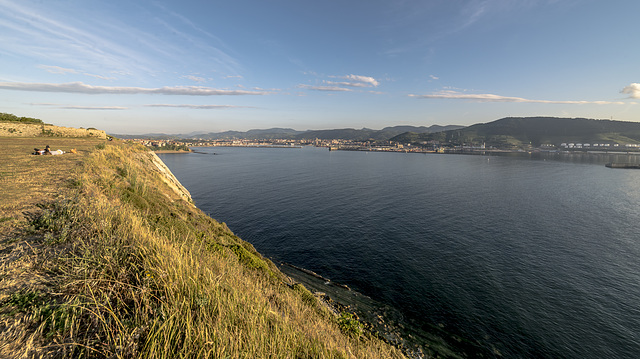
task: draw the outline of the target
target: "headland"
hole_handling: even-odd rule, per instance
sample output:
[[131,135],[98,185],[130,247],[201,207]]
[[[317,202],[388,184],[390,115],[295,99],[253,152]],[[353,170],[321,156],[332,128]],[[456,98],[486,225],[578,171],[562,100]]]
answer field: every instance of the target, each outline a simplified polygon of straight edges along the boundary
[[[0,274],[0,356],[8,358],[31,357],[212,357],[403,358],[402,351],[363,328],[362,323],[348,313],[334,313],[306,288],[285,275],[269,260],[264,258],[248,243],[235,236],[225,224],[215,221],[197,208],[186,191],[154,153],[141,146],[93,137],[0,137],[0,141],[8,151],[0,160],[0,180],[3,189],[0,200],[1,263]],[[60,156],[33,156],[33,148],[46,146],[68,152]]]

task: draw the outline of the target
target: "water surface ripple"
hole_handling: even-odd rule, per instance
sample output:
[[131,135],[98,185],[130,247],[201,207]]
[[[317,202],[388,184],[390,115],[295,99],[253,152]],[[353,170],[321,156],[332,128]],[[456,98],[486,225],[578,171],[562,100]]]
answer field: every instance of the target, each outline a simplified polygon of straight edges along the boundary
[[631,358],[640,356],[640,170],[614,170],[586,161],[559,161],[504,157],[329,151],[325,149],[207,148],[199,150],[210,154],[160,155],[168,166],[191,193],[198,207],[224,223],[267,256],[311,270],[397,308],[414,326],[441,326],[448,332],[468,338],[504,357],[577,358]]

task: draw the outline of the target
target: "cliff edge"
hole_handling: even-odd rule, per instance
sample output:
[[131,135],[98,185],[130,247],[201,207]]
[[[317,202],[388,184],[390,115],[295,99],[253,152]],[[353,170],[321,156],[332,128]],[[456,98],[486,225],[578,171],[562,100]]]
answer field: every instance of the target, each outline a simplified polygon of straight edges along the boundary
[[177,194],[183,199],[192,204],[194,203],[189,192],[178,180],[171,171],[157,155],[151,151],[139,153],[139,156],[144,157],[148,157],[150,161],[155,167],[155,168],[161,175],[162,181]]

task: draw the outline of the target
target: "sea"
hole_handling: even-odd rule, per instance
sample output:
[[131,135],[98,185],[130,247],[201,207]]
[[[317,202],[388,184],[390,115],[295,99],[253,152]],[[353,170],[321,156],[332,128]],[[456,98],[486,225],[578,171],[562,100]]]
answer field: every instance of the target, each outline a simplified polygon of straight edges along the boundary
[[541,153],[457,155],[328,150],[314,147],[283,148],[208,147],[186,154],[160,154],[161,158],[191,194],[197,206],[217,220],[226,223],[232,231],[276,263],[311,271],[323,279],[314,285],[330,287],[335,283],[349,287],[349,292],[376,303],[368,310],[378,325],[403,338],[402,344],[413,357],[558,358],[640,358],[640,169],[607,169],[605,162],[639,162],[639,156],[629,155]]

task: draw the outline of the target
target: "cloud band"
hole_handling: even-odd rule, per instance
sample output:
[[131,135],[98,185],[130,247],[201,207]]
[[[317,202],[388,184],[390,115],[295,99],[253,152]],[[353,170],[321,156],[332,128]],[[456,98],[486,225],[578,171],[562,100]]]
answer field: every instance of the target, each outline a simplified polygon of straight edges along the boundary
[[599,101],[568,101],[546,100],[538,100],[515,97],[502,96],[493,94],[467,94],[454,91],[441,91],[436,93],[424,95],[417,95],[413,94],[407,95],[410,97],[426,99],[444,99],[465,100],[481,102],[500,102],[523,103],[563,104],[602,104],[600,105],[614,104],[618,105],[625,104],[625,102]]
[[197,86],[177,87],[145,88],[139,87],[124,87],[94,86],[85,84],[81,82],[64,83],[60,84],[42,83],[0,82],[0,89],[22,91],[46,92],[65,93],[96,94],[154,94],[171,95],[194,96],[249,95],[266,95],[270,92],[262,91],[232,90],[217,89]]
[[222,105],[205,105],[183,104],[151,104],[143,106],[147,107],[172,108],[178,108],[201,109],[219,109],[240,108],[254,108],[246,106]]

